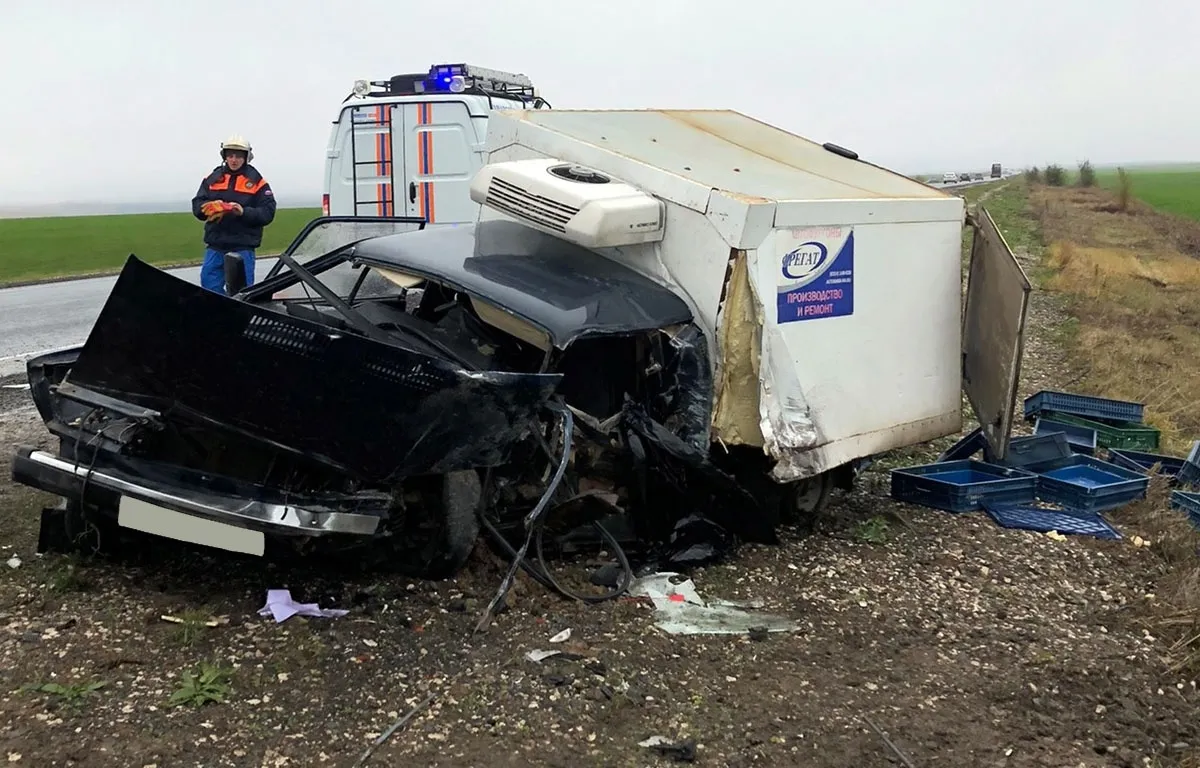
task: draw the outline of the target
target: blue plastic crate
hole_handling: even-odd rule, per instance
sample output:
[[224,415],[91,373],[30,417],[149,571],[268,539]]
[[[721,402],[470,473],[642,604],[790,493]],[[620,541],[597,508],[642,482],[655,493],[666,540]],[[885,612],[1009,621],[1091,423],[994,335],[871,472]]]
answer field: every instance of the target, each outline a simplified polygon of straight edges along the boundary
[[985,503],[985,510],[997,524],[1005,528],[1027,530],[1038,532],[1056,531],[1063,534],[1088,535],[1106,539],[1121,539],[1120,533],[1103,519],[1098,513],[1084,514],[1028,505],[997,505]]
[[1076,455],[1026,468],[1038,474],[1037,495],[1039,499],[1060,505],[1067,511],[1090,513],[1115,508],[1145,496],[1150,478],[1145,473],[1129,469],[1089,456]]
[[1045,418],[1039,416],[1035,423],[1034,434],[1040,434],[1063,433],[1066,437],[1068,444],[1076,454],[1094,455],[1098,446],[1098,436],[1095,429]]
[[1027,398],[1024,402],[1024,413],[1027,420],[1032,420],[1038,414],[1044,411],[1054,411],[1107,422],[1140,423],[1144,417],[1144,405],[1140,403],[1047,390],[1043,390]]
[[1109,449],[1108,454],[1108,460],[1114,464],[1134,471],[1149,472],[1156,464],[1160,466],[1160,474],[1174,479],[1179,473],[1185,462],[1185,459],[1166,455],[1121,449]]
[[987,443],[982,428],[976,428],[958,441],[939,456],[937,462],[943,462],[968,459],[986,447]]
[[1170,500],[1170,507],[1184,511],[1187,515],[1189,520],[1196,528],[1200,529],[1200,493],[1189,492],[1180,490],[1176,490],[1171,493]]
[[1179,484],[1188,487],[1200,487],[1200,441],[1196,441],[1178,474],[1177,477]]
[[1060,432],[1038,434],[1010,439],[1004,463],[1009,466],[1026,467],[1032,464],[1039,464],[1070,456],[1072,452],[1065,434]]
[[1035,500],[1038,479],[1035,474],[1017,468],[1000,466],[971,459],[967,459],[891,470],[891,497],[897,500],[953,512],[965,512],[981,509],[985,500],[996,503],[1029,503]]

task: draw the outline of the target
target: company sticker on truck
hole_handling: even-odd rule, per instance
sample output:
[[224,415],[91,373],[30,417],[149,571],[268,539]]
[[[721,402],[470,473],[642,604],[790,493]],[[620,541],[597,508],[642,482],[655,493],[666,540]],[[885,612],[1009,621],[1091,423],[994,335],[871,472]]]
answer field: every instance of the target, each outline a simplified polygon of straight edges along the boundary
[[781,230],[777,235],[778,250],[780,254],[777,293],[778,323],[784,323],[849,315],[853,314],[854,234],[852,227],[824,226]]

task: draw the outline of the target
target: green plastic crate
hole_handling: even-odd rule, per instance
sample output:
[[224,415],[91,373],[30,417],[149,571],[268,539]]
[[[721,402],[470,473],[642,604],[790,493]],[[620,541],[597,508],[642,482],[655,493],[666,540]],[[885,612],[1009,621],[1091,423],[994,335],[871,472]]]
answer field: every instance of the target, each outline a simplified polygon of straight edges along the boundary
[[1160,439],[1160,430],[1142,423],[1131,423],[1107,424],[1082,417],[1058,412],[1045,412],[1045,417],[1054,421],[1069,423],[1096,430],[1097,444],[1102,447],[1150,452],[1158,451]]

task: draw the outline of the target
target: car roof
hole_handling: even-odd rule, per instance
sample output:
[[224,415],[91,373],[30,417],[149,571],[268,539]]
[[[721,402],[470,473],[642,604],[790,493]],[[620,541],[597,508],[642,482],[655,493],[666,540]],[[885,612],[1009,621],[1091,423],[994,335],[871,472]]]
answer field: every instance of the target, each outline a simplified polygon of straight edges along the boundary
[[509,312],[544,330],[555,347],[563,348],[582,336],[619,335],[663,328],[693,320],[689,306],[671,290],[624,265],[592,251],[512,221],[490,220],[472,224],[428,227],[422,230],[368,239],[355,246],[354,258],[376,266],[427,278],[474,296]]

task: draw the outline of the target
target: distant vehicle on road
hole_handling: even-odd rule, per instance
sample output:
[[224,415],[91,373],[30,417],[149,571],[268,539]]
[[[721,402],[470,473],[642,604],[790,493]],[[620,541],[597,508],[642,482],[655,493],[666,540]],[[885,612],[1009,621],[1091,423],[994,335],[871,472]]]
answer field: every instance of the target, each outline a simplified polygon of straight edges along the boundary
[[1000,163],[993,163],[991,167],[991,174],[990,174],[992,178],[1002,178],[1002,168]]
[[977,172],[973,174],[973,180],[977,181],[981,181],[985,179],[982,173]]
[[959,181],[968,182],[972,179],[970,173],[965,172],[959,174],[958,179]]
[[947,172],[943,174],[942,179],[943,183],[954,183],[958,181],[958,175],[952,172]]

